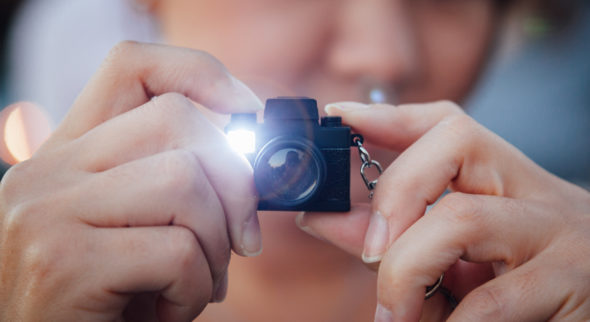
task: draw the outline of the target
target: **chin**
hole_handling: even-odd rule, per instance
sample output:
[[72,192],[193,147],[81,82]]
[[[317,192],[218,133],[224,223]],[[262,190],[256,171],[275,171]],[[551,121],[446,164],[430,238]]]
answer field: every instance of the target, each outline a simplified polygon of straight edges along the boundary
[[347,253],[327,242],[318,239],[304,232],[297,227],[295,223],[295,217],[300,212],[275,212],[265,211],[258,213],[261,225],[264,248],[260,260],[266,262],[271,266],[277,269],[282,266],[290,266],[303,261],[318,267],[324,266],[328,267],[338,263],[358,261],[355,257]]
[[261,211],[263,212],[258,212],[260,220],[262,232],[265,244],[265,250],[266,252],[267,246],[272,248],[279,247],[291,248],[295,247],[299,248],[307,244],[317,246],[318,243],[323,243],[323,242],[309,235],[298,228],[295,223],[295,217],[300,213],[298,212]]

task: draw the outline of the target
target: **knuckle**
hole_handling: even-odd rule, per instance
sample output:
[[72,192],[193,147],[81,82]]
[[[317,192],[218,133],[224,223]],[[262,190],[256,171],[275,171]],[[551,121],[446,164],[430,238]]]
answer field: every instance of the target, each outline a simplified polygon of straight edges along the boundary
[[436,103],[438,107],[439,108],[444,111],[446,115],[463,115],[464,113],[463,109],[457,104],[455,102],[448,100],[441,100]]
[[12,209],[8,212],[4,214],[3,222],[2,226],[3,234],[4,238],[9,240],[16,239],[18,240],[17,236],[18,236],[26,230],[29,212],[26,210],[27,206],[20,204]]
[[27,186],[32,176],[30,166],[30,160],[26,160],[17,164],[13,166],[7,171],[2,179],[1,184],[1,195],[3,204],[11,204],[17,201],[22,194],[24,189],[31,189]]
[[201,123],[203,117],[200,113],[186,96],[182,94],[174,92],[169,92],[157,97],[153,102],[151,114],[154,119],[154,123],[165,128],[168,132],[172,132],[178,134],[186,132],[189,133],[193,133],[194,127]]
[[137,41],[129,40],[125,40],[118,42],[111,50],[110,54],[112,54],[125,53],[136,49],[140,45]]
[[445,196],[437,203],[436,207],[442,214],[444,216],[450,220],[457,223],[478,223],[479,205],[475,196],[471,196],[458,192],[453,192]]
[[191,115],[196,111],[190,102],[187,97],[179,93],[173,92],[168,92],[157,97],[155,101],[155,116],[162,120],[167,121],[172,121],[174,124],[185,119],[186,119],[187,115]]
[[200,50],[193,50],[196,54],[196,58],[198,61],[199,65],[203,65],[211,68],[210,72],[218,71],[219,76],[225,77],[229,75],[229,71],[227,69],[220,60],[219,60],[213,55],[208,52]]
[[559,258],[559,261],[555,261],[550,264],[555,269],[563,269],[568,271],[571,276],[581,277],[584,278],[590,276],[590,237],[587,231],[590,231],[590,227],[585,227],[581,226],[573,229],[577,230],[570,229],[565,235],[556,238],[547,254],[553,258]]
[[57,267],[59,262],[55,247],[53,247],[46,241],[41,242],[34,242],[30,244],[25,248],[23,256],[25,263],[24,263],[27,271],[31,277],[41,280],[45,279],[54,272],[59,271]]
[[458,143],[456,148],[462,150],[463,155],[468,156],[476,156],[482,153],[489,153],[489,149],[494,148],[494,145],[490,146],[489,134],[484,127],[468,115],[463,113],[446,117],[442,120],[440,124],[445,132],[450,134],[450,139]]
[[26,206],[21,204],[15,207],[10,211],[4,215],[3,227],[4,233],[3,235],[10,236],[18,235],[19,233],[23,231],[26,226],[26,219],[29,212],[26,210]]
[[25,202],[20,202],[12,206],[4,214],[2,225],[3,234],[6,239],[20,242],[20,236],[31,234],[35,232],[39,227],[38,215],[43,213],[47,210],[46,205],[36,199],[32,199]]
[[[205,51],[192,49],[183,49],[183,57],[188,61],[185,72],[189,74],[185,75],[190,79],[193,79],[206,88],[208,86],[215,86],[215,84],[221,80],[226,81],[231,81],[230,73],[223,63],[213,55]],[[204,74],[208,77],[203,77]]]
[[165,109],[179,109],[183,112],[190,106],[192,111],[192,107],[188,99],[185,95],[175,92],[168,92],[158,96],[157,101],[160,105],[165,105]]
[[167,155],[163,162],[162,171],[162,178],[164,178],[164,183],[165,189],[169,189],[172,191],[181,191],[188,194],[189,196],[194,195],[195,190],[199,187],[198,182],[202,182],[203,175],[200,163],[197,156],[193,152],[186,150],[177,150],[167,154]]
[[105,61],[105,65],[113,65],[117,66],[121,64],[127,60],[129,56],[130,58],[140,45],[138,42],[127,40],[120,42],[113,46],[109,52]]
[[231,75],[229,71],[223,63],[210,53],[203,51],[197,51],[197,55],[195,57],[194,66],[198,66],[202,74],[206,74],[208,76],[204,79],[196,74],[195,77],[199,77],[199,83],[202,84],[203,88],[210,90],[214,90],[221,85],[226,87],[229,83],[233,86],[235,80]]
[[4,252],[0,256],[6,255],[10,265],[18,265],[18,269],[26,273],[27,281],[22,286],[23,288],[38,287],[56,280],[63,276],[63,258],[68,258],[67,249],[60,241],[61,234],[46,230],[46,223],[43,218],[47,211],[47,205],[42,198],[20,203],[5,213],[2,223],[0,251]]
[[465,305],[470,308],[470,312],[474,321],[476,320],[497,321],[502,321],[506,320],[505,313],[506,312],[505,307],[508,299],[507,294],[503,289],[496,287],[486,287],[474,291],[468,295],[468,304]]
[[208,52],[207,51],[199,50],[195,50],[198,56],[198,59],[205,62],[209,64],[221,66],[223,66],[223,64],[214,56]]
[[187,228],[183,228],[178,230],[178,232],[174,234],[174,238],[172,248],[174,252],[174,261],[178,266],[181,272],[185,272],[190,271],[193,269],[196,262],[196,258],[202,253],[198,240],[192,231]]
[[44,236],[28,242],[20,247],[21,268],[26,271],[30,281],[34,285],[38,285],[51,283],[67,277],[68,273],[70,269],[64,266],[64,258],[70,258],[72,255],[72,249],[77,246],[65,244],[61,241],[64,236],[55,235]]
[[463,113],[458,114],[454,114],[446,117],[442,120],[440,124],[444,126],[449,130],[454,132],[462,136],[474,130],[474,126],[476,123],[471,117]]
[[[544,275],[546,277],[548,270],[543,269],[541,270],[533,270],[521,271],[519,276],[512,283],[511,291],[521,295],[520,296],[521,298],[530,297],[534,297],[536,293],[535,291],[539,289],[538,286],[542,284]],[[505,297],[508,295],[508,291],[504,291]]]
[[[227,144],[224,135],[208,118],[206,114],[199,110],[185,95],[174,92],[170,92],[162,95],[153,100],[151,104],[145,106],[146,120],[149,124],[153,124],[153,127],[157,133],[156,139],[162,141],[166,146],[170,146],[174,149],[189,146],[194,146],[196,142],[219,142],[218,148],[223,152],[224,144]],[[232,151],[229,147],[227,150]]]

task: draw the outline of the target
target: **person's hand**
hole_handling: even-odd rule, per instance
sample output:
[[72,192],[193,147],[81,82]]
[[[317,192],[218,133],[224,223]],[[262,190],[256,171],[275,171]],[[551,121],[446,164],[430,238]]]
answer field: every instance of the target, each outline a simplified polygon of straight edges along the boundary
[[[355,103],[341,103],[326,107],[328,114],[341,116],[344,122],[371,142],[389,149],[402,152],[380,177],[371,205],[357,205],[349,214],[307,214],[298,216],[298,224],[305,230],[323,238],[360,257],[367,263],[381,262],[378,273],[378,305],[376,321],[416,321],[420,318],[442,319],[447,317],[459,321],[491,321],[586,320],[590,318],[590,193],[550,174],[535,164],[515,148],[471,119],[452,103],[440,102],[431,104],[393,106],[383,105],[368,106]],[[435,283],[441,273],[445,273],[444,284],[461,302],[451,314],[443,295],[425,301],[425,287]],[[443,197],[424,215],[427,206],[436,202],[446,189],[453,191]]]
[[257,200],[250,165],[229,147],[222,133],[199,112],[195,105],[201,105],[218,112],[254,112],[263,105],[246,86],[231,76],[222,65],[208,54],[192,50],[123,42],[114,48],[100,69],[75,102],[65,120],[32,158],[13,167],[6,173],[0,188],[0,321],[76,321],[137,320],[186,321],[196,317],[208,302],[222,300],[227,286],[226,273],[231,248],[240,255],[253,256],[261,251],[260,232],[256,212]]

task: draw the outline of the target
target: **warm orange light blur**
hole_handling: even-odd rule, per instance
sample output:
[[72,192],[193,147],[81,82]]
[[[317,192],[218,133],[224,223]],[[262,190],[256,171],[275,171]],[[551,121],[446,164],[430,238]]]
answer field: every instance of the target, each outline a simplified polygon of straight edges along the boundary
[[4,138],[6,146],[13,157],[18,161],[22,161],[28,159],[32,154],[27,140],[23,117],[22,108],[18,107],[11,111],[6,120],[4,131]]
[[49,117],[41,108],[34,104],[26,102],[20,102],[6,107],[0,114],[0,133],[1,137],[0,144],[0,157],[5,163],[14,164],[25,160],[31,157],[32,155],[47,138],[51,132],[51,123]]

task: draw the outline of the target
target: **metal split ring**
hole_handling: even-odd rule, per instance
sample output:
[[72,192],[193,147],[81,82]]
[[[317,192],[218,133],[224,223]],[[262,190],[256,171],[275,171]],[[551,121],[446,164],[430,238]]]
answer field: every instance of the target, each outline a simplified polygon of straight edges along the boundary
[[368,190],[371,191],[376,187],[378,180],[379,179],[369,180],[366,175],[365,170],[374,166],[377,170],[378,174],[377,178],[383,171],[383,170],[380,164],[380,163],[375,160],[371,160],[368,162],[364,162],[361,167],[360,173],[363,180]]

